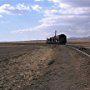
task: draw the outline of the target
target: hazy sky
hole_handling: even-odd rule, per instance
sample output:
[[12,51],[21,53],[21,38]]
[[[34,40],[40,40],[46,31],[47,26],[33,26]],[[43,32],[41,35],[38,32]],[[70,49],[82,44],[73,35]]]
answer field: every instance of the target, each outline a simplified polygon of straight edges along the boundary
[[58,32],[58,34],[63,33],[67,35],[69,37],[79,37],[90,36],[90,0],[0,0],[0,41],[14,41],[38,39],[45,39],[50,36],[54,35],[54,31],[57,30]]

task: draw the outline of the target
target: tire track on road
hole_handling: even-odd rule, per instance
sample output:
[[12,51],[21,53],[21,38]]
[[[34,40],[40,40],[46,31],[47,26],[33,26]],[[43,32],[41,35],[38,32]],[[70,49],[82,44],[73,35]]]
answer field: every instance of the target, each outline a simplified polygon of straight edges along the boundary
[[47,71],[46,71],[47,73],[36,82],[38,83],[35,87],[34,85],[31,89],[29,88],[25,90],[88,90],[90,89],[89,84],[89,62],[90,58],[88,57],[87,57],[81,53],[79,53],[75,50],[67,47],[66,46],[62,46],[56,45],[57,46],[52,46],[52,47],[54,51],[54,56],[55,62],[51,65],[49,66]]

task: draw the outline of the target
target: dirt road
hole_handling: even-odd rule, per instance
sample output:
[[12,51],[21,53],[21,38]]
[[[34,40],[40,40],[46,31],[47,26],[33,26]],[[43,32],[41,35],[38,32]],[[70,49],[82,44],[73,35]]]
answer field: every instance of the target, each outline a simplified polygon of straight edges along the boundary
[[[9,66],[8,70],[10,71],[8,75],[5,76],[10,78],[8,78],[9,80],[5,83],[8,85],[3,84],[3,86],[0,90],[90,90],[90,58],[75,50],[66,46],[52,45],[54,46],[45,46],[38,50],[36,50],[32,53],[29,53],[22,56],[13,60],[17,63],[16,64],[12,63],[14,65]],[[16,79],[19,79],[15,81],[15,79],[18,74],[19,77],[19,75],[21,76]],[[12,70],[16,70],[15,72]],[[17,72],[18,70],[18,73],[15,73]],[[5,74],[7,73],[2,73]],[[13,77],[8,77],[11,76]],[[13,81],[14,78],[14,83]],[[6,86],[9,85],[11,86]],[[30,56],[31,54],[31,58]],[[10,81],[11,79],[11,83]],[[11,68],[13,69],[10,69]],[[4,79],[3,80],[4,82]],[[10,84],[7,84],[8,83]]]
[[23,89],[27,90],[90,90],[89,83],[90,83],[89,80],[90,82],[89,78],[90,64],[89,66],[90,62],[90,58],[89,58],[82,54],[70,48],[68,48],[65,46],[58,46],[54,47],[56,46],[53,47],[54,53],[54,58],[52,58],[56,61],[53,64],[48,67],[47,72],[44,76],[42,76],[37,82],[33,82],[35,83],[31,86],[30,87],[28,86]]

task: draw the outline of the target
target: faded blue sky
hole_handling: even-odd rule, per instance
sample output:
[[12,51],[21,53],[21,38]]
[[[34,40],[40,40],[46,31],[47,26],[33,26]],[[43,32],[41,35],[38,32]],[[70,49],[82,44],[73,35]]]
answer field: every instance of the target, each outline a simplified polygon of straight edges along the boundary
[[58,32],[58,34],[63,33],[67,35],[69,37],[81,37],[90,36],[90,0],[0,0],[0,41],[13,41],[30,40],[45,39],[49,36],[51,36],[53,35],[55,30],[59,31]]

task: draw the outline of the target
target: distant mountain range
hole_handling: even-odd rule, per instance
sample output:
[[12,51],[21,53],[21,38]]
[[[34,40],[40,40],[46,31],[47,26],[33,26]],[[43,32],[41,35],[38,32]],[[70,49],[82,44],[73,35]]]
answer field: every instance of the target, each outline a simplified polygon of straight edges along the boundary
[[69,41],[90,41],[90,36],[86,37],[79,37],[81,38],[77,37],[79,38],[75,37],[68,38]]

